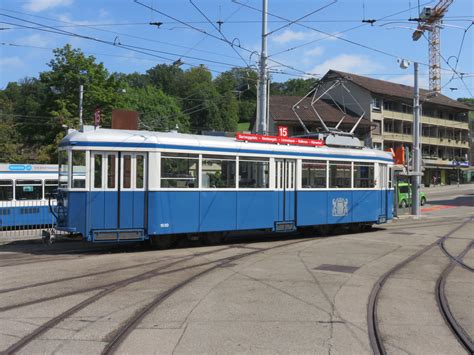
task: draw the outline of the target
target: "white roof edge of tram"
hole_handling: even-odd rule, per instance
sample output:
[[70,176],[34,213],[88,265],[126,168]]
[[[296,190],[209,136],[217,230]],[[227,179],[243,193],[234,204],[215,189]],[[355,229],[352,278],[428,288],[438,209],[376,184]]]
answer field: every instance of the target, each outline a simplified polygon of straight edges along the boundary
[[99,128],[94,130],[78,131],[73,131],[62,139],[61,146],[74,145],[74,142],[81,142],[85,143],[90,142],[106,142],[138,144],[155,144],[205,147],[252,150],[265,152],[270,151],[284,154],[290,151],[295,153],[312,154],[317,153],[326,154],[347,155],[356,157],[361,156],[384,159],[392,159],[391,153],[379,150],[368,148],[357,149],[347,148],[337,148],[325,146],[317,147],[312,147],[293,145],[283,145],[264,143],[255,143],[238,141],[234,138],[229,137],[198,135],[168,132],[157,132],[138,130],[123,130]]

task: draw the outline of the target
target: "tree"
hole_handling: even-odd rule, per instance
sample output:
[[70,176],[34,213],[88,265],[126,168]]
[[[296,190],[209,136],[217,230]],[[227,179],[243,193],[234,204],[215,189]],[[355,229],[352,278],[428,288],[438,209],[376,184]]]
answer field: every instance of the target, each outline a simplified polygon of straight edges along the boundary
[[281,83],[276,82],[270,84],[271,88],[270,89],[271,95],[282,95],[299,96],[303,96],[307,94],[317,83],[318,79],[311,78],[307,79],[298,78],[296,79],[290,79],[285,82]]
[[169,95],[177,96],[179,97],[182,93],[183,88],[182,86],[183,70],[179,66],[173,65],[160,64],[146,71],[146,75],[151,84],[160,89],[165,93]]
[[182,113],[180,106],[176,99],[166,94],[161,90],[151,85],[143,87],[127,87],[127,94],[123,103],[123,107],[129,109],[138,111],[140,115],[140,122],[144,129],[159,131],[168,131],[178,126],[180,132],[187,132],[189,129],[189,119],[186,115]]

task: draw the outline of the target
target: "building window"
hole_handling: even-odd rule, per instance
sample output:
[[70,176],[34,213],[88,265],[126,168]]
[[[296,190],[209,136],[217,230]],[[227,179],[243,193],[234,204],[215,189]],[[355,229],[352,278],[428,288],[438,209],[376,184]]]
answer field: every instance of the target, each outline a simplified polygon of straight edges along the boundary
[[383,104],[384,108],[384,110],[388,110],[393,111],[395,110],[395,103],[391,101],[384,100]]
[[373,122],[374,126],[373,130],[373,134],[377,134],[378,135],[382,134],[381,129],[381,121],[375,120]]
[[412,107],[406,104],[402,104],[402,112],[405,113],[412,113],[413,111]]
[[209,156],[203,156],[202,161],[202,188],[236,188],[236,157]]
[[394,132],[394,125],[392,120],[384,120],[384,132],[386,132],[391,133],[389,132]]
[[372,97],[372,111],[380,111],[381,109],[381,99],[378,97]]
[[403,134],[412,134],[412,128],[411,123],[409,124],[404,123],[403,126]]
[[327,166],[326,162],[322,162],[314,161],[304,160],[302,164],[302,188],[326,188],[327,184],[326,185],[326,180]]

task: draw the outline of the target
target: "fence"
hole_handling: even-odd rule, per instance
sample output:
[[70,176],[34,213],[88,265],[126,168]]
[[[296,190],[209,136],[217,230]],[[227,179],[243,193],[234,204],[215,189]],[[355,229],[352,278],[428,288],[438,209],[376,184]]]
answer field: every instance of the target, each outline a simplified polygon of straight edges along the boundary
[[[20,201],[12,200],[10,201],[0,201],[0,238],[16,238],[20,239],[29,238],[41,238],[43,230],[53,229],[56,223],[56,218],[50,210],[55,208],[55,201],[52,201],[51,209],[47,200],[28,200]],[[55,231],[56,235],[59,232]]]

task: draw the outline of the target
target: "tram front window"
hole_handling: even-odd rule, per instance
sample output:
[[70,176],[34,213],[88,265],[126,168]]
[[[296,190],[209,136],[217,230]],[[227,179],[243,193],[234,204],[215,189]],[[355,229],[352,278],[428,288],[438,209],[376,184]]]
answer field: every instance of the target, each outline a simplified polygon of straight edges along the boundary
[[72,188],[85,188],[85,181],[86,161],[86,156],[85,151],[72,151]]
[[69,170],[68,163],[68,151],[64,150],[60,150],[59,153],[59,162],[58,160],[59,168],[59,188],[67,188],[68,186],[69,174],[68,175]]

